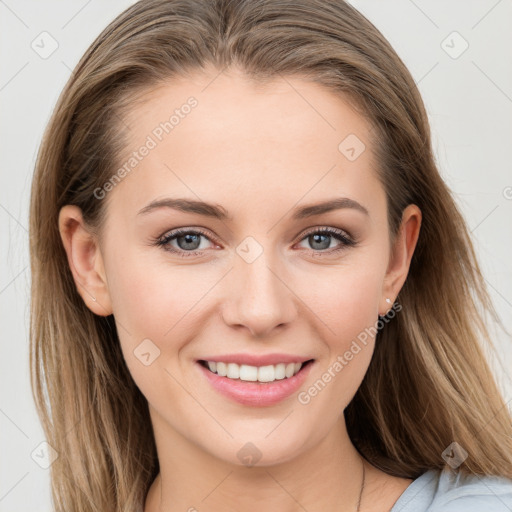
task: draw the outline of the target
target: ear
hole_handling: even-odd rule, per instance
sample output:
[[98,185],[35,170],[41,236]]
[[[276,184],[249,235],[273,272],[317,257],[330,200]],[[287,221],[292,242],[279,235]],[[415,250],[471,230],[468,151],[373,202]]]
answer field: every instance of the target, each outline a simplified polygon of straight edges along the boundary
[[84,222],[81,209],[74,205],[66,205],[60,209],[58,222],[60,235],[67,255],[69,265],[78,291],[88,308],[94,313],[100,316],[107,316],[112,314],[111,300],[109,294],[103,261],[97,239]]
[[[419,235],[422,217],[421,211],[415,204],[410,204],[403,211],[401,224],[390,252],[390,259],[384,280],[383,287],[383,292],[379,309],[379,313],[382,317],[388,312],[395,300],[407,277],[411,261]],[[385,302],[388,297],[390,302]]]

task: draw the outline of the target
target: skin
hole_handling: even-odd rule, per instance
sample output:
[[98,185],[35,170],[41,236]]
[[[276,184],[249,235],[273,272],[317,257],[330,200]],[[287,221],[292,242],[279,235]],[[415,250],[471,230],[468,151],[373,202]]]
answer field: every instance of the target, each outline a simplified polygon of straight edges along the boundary
[[[219,394],[203,376],[194,360],[225,353],[288,353],[316,359],[302,391],[307,389],[345,352],[356,337],[389,310],[405,280],[420,229],[422,212],[413,204],[405,209],[399,234],[391,244],[387,222],[385,192],[376,175],[367,123],[348,101],[314,83],[295,78],[279,78],[263,86],[255,86],[236,68],[228,72],[204,71],[148,91],[144,102],[135,105],[124,121],[130,127],[127,154],[140,147],[155,127],[192,95],[199,103],[102,201],[108,200],[108,216],[99,237],[84,224],[79,207],[67,205],[60,212],[59,227],[77,289],[90,309],[98,315],[114,314],[124,357],[136,384],[148,400],[161,470],[149,491],[144,512],[198,510],[211,512],[231,510],[355,511],[362,480],[362,460],[347,434],[343,411],[358,389],[370,362],[374,346],[374,338],[305,406],[294,395],[271,407],[252,407],[239,404]],[[366,476],[360,511],[388,511],[412,480],[392,477],[365,462]],[[219,204],[232,215],[232,220],[220,220],[164,207],[142,216],[137,213],[151,201],[166,197],[181,197]],[[151,242],[177,228],[203,228],[209,237],[201,237],[200,254],[182,258]],[[300,220],[291,219],[295,208],[345,196],[363,205],[369,215],[352,208],[344,208]],[[304,234],[328,226],[347,231],[358,243],[333,253],[342,243],[332,236],[327,250]],[[348,134],[356,134],[367,148],[352,162],[337,147]],[[255,239],[264,252],[249,264],[235,250],[248,235]],[[148,337],[160,349],[160,355],[146,367],[133,352]],[[261,451],[261,459],[252,467],[245,466],[236,454],[249,441]],[[189,251],[183,239],[168,243],[180,252]]]

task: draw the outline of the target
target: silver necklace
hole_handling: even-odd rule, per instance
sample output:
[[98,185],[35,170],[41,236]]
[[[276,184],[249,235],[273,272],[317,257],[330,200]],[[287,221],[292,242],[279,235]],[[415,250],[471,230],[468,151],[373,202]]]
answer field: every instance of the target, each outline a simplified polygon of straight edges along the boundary
[[362,482],[360,492],[358,501],[357,506],[357,512],[361,511],[360,510],[360,505],[365,483],[365,467],[364,460],[361,458],[363,470]]

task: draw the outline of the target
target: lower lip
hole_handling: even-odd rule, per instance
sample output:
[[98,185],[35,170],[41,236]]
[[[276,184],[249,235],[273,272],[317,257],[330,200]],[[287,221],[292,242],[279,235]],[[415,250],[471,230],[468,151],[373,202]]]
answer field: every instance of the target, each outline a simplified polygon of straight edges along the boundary
[[212,386],[219,392],[225,396],[241,404],[257,407],[271,406],[278,403],[291,395],[297,391],[303,383],[309,373],[314,361],[301,368],[297,374],[292,377],[274,381],[268,383],[250,382],[223,377],[210,371],[197,361],[197,364]]

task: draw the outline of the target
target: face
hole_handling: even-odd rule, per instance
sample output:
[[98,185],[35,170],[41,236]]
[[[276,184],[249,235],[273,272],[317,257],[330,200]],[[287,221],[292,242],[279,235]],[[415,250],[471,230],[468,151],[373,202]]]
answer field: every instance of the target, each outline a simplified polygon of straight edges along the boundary
[[[107,214],[95,267],[104,283],[103,303],[115,316],[123,354],[134,380],[148,401],[155,433],[182,439],[218,459],[240,465],[250,442],[256,447],[263,464],[273,464],[290,459],[315,445],[341,422],[343,411],[358,389],[371,360],[374,344],[371,330],[396,297],[406,275],[408,239],[395,251],[388,231],[385,193],[377,177],[370,146],[369,126],[348,101],[316,84],[295,78],[279,79],[264,85],[252,85],[241,72],[200,74],[154,89],[126,116],[130,141],[118,164],[128,170],[106,187]],[[216,362],[212,367],[222,374],[227,362],[228,377],[212,373],[205,361]],[[273,382],[246,381],[255,377]],[[328,208],[310,208],[327,202]],[[186,201],[209,204],[193,206]]]

